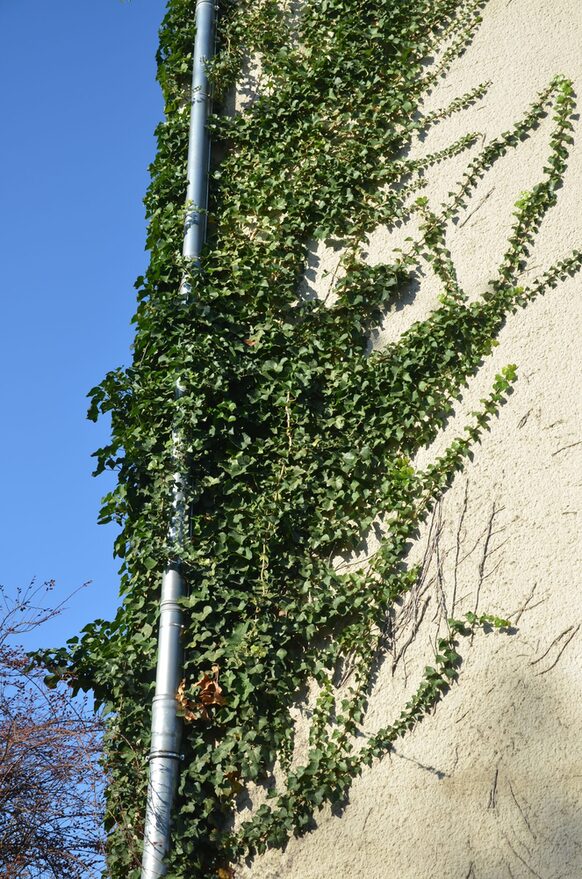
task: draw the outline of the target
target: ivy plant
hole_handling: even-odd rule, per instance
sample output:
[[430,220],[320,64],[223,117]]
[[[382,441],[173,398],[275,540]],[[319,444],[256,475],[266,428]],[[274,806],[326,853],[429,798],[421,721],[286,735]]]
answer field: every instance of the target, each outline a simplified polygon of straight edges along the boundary
[[[236,862],[308,830],[317,808],[344,795],[356,774],[384,754],[434,706],[458,675],[460,643],[479,626],[507,629],[508,621],[489,616],[450,620],[431,665],[399,718],[356,749],[356,736],[366,712],[371,670],[391,606],[414,585],[419,571],[405,561],[420,526],[488,426],[516,377],[515,365],[506,366],[462,432],[433,464],[420,471],[412,462],[439,434],[469,380],[490,352],[507,317],[581,267],[581,251],[567,254],[526,287],[520,281],[539,226],[558,197],[571,140],[574,93],[569,79],[557,75],[510,129],[479,148],[475,132],[420,160],[406,157],[414,138],[485,96],[489,84],[481,84],[437,111],[423,114],[422,101],[472,39],[485,3],[474,0],[307,0],[291,11],[281,0],[220,0],[218,54],[212,66],[216,111],[210,122],[216,159],[212,173],[208,241],[199,273],[181,259],[188,128],[188,103],[195,0],[169,0],[157,59],[166,108],[147,197],[149,269],[138,281],[133,364],[110,372],[91,393],[90,418],[111,415],[111,442],[96,452],[97,473],[114,468],[118,486],[104,499],[100,520],[121,526],[114,548],[121,561],[121,606],[114,620],[92,622],[64,648],[41,657],[52,673],[92,691],[108,718],[105,766],[108,776],[109,873],[113,877],[137,877],[143,822],[160,580],[167,557],[174,461],[173,430],[179,431],[190,513],[187,539],[179,549],[190,589],[184,602],[184,680],[176,704],[184,719],[184,757],[175,812],[170,877],[233,877]],[[477,182],[551,114],[553,125],[543,174],[537,185],[519,197],[505,253],[484,294],[476,299],[462,289],[447,243],[447,233],[465,209]],[[400,303],[427,261],[442,284],[433,312],[380,350],[371,350],[370,337],[393,305]],[[300,293],[310,241],[342,240],[342,270],[331,305]],[[379,224],[391,228],[416,216],[420,233],[391,261],[371,266],[365,259],[366,238]],[[307,758],[297,767],[289,711],[309,681],[319,687]],[[442,205],[431,205],[422,191],[432,167],[466,151],[467,169]],[[223,112],[229,92],[252,57],[261,58],[261,95],[235,116]],[[251,819],[234,827],[237,799],[253,784],[273,783],[275,764],[284,777]],[[342,572],[333,564],[338,555],[357,551],[368,530],[383,521],[384,540],[368,564]],[[339,699],[333,674],[347,658],[353,671]],[[182,304],[176,295],[186,272],[192,300]],[[177,378],[184,392],[174,399]]]

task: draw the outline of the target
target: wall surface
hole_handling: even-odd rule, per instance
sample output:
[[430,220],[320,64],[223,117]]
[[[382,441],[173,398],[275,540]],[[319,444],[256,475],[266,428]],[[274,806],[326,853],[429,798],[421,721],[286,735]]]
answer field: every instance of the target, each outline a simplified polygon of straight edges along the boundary
[[[465,424],[465,417],[488,391],[495,373],[508,362],[519,365],[516,388],[462,474],[457,477],[412,555],[423,562],[423,576],[395,619],[396,637],[378,671],[363,732],[368,734],[395,719],[434,655],[434,641],[444,616],[474,610],[509,616],[517,631],[511,634],[481,632],[461,646],[463,662],[459,679],[431,716],[353,784],[348,802],[318,814],[316,830],[236,871],[243,879],[446,879],[573,879],[582,875],[582,552],[580,537],[582,517],[582,277],[577,275],[508,319],[494,352],[471,382],[457,414],[435,447],[423,453],[423,463],[430,461]],[[486,141],[510,127],[557,72],[572,78],[582,96],[582,1],[572,0],[490,0],[473,43],[431,96],[427,110],[439,107],[487,79],[493,82],[485,98],[435,128],[415,149],[417,156],[442,147],[468,131],[479,130]],[[480,296],[500,261],[512,220],[512,207],[519,194],[541,177],[551,124],[549,117],[531,137],[486,174],[448,239],[461,281],[471,295]],[[523,283],[582,243],[582,124],[577,121],[569,166],[557,205],[545,218]],[[440,287],[429,269],[410,303],[387,315],[372,344],[377,348],[432,310]],[[314,248],[304,283],[305,292],[333,300],[333,273],[341,252],[331,245]],[[447,161],[430,174],[426,195],[437,208],[470,159],[466,154]],[[368,258],[372,263],[387,262],[393,249],[413,228],[389,235],[380,227],[369,238]],[[309,713],[305,705],[297,722],[305,728]]]

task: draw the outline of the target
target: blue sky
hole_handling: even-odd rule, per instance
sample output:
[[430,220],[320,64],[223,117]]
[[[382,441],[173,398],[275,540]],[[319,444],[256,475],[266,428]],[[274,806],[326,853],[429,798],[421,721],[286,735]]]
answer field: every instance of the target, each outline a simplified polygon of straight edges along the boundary
[[56,601],[87,580],[93,583],[71,600],[65,614],[26,638],[26,647],[59,645],[93,617],[111,617],[117,604],[118,562],[112,558],[113,527],[96,525],[100,497],[109,489],[108,477],[92,478],[91,452],[107,438],[107,426],[86,421],[87,393],[111,367],[129,363],[132,332],[129,322],[135,305],[133,282],[146,266],[143,196],[148,183],[147,167],[154,155],[153,129],[162,116],[161,96],[155,78],[155,50],[165,2],[157,0],[0,0],[0,63],[2,134],[0,138],[0,256],[1,260],[0,331],[0,396],[3,416],[0,434],[0,582],[10,592],[32,580],[56,580]]

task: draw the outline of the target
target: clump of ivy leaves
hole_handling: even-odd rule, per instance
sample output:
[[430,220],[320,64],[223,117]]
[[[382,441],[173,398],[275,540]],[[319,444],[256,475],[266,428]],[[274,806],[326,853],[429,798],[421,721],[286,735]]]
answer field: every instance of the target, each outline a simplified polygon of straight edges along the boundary
[[[212,70],[218,111],[211,122],[213,140],[223,154],[212,175],[208,246],[198,273],[181,259],[188,127],[188,103],[195,0],[170,0],[160,36],[159,76],[166,102],[147,199],[149,268],[139,280],[133,364],[109,373],[92,394],[90,417],[111,413],[111,442],[97,452],[97,471],[116,469],[119,484],[104,500],[100,519],[122,526],[114,548],[122,561],[122,604],[113,622],[95,621],[67,646],[42,657],[54,674],[69,677],[76,688],[91,689],[109,717],[107,741],[109,872],[112,877],[137,876],[143,818],[160,581],[165,562],[178,551],[167,543],[175,466],[188,474],[189,536],[178,549],[190,589],[184,604],[184,757],[176,806],[169,874],[173,877],[231,877],[234,863],[309,829],[315,809],[344,795],[354,777],[431,710],[458,674],[460,638],[480,626],[507,627],[507,621],[489,616],[450,620],[433,664],[399,718],[356,751],[354,735],[364,717],[371,669],[389,608],[414,584],[418,571],[404,562],[419,527],[494,415],[515,378],[515,366],[505,367],[463,433],[423,472],[411,464],[416,452],[436,439],[467,382],[490,352],[506,316],[581,267],[580,251],[565,256],[525,289],[518,282],[544,214],[554,205],[566,165],[575,97],[566,78],[556,77],[513,127],[478,151],[474,133],[419,161],[405,158],[413,137],[485,95],[484,83],[438,111],[422,115],[420,103],[473,36],[484,3],[466,0],[304,0],[297,15],[274,0],[223,0],[219,7],[219,51]],[[459,217],[480,178],[533,131],[549,112],[554,122],[541,182],[519,197],[505,254],[484,295],[471,303],[461,287],[446,243],[447,227]],[[443,284],[434,312],[381,350],[370,352],[370,335],[428,260]],[[344,276],[337,282],[333,307],[299,294],[309,240],[342,239]],[[368,233],[381,224],[391,227],[417,215],[421,234],[390,263],[369,266],[362,255]],[[309,680],[320,685],[307,759],[291,769],[294,732],[288,710]],[[421,194],[429,167],[467,149],[471,157],[462,179],[436,211]],[[262,60],[263,93],[244,113],[227,117],[219,104],[256,52]],[[276,762],[286,774],[286,782],[235,832],[231,820],[237,796],[252,782],[265,783]],[[363,535],[381,517],[388,523],[383,544],[365,569],[341,573],[334,568],[334,556],[357,550]],[[339,664],[348,657],[353,669],[347,693],[338,700],[331,682]],[[221,697],[197,714],[202,689],[220,674]],[[181,304],[176,294],[186,271],[193,294]],[[171,431],[182,436],[178,463]],[[178,378],[184,392],[173,397]]]

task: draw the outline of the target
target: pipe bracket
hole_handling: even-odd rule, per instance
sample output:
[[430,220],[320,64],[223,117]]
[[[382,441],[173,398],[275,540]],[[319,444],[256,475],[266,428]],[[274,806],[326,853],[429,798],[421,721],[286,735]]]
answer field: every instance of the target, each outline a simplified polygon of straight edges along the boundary
[[148,762],[159,757],[166,758],[170,758],[182,761],[184,760],[184,755],[176,752],[164,750],[158,750],[150,752],[148,756]]

